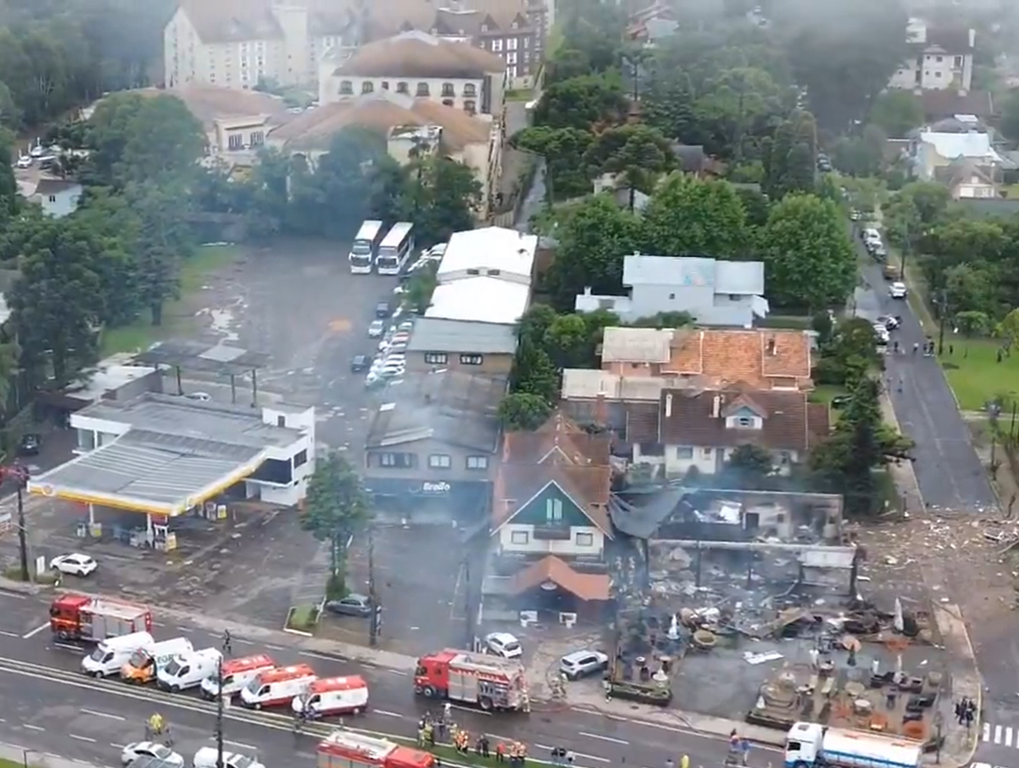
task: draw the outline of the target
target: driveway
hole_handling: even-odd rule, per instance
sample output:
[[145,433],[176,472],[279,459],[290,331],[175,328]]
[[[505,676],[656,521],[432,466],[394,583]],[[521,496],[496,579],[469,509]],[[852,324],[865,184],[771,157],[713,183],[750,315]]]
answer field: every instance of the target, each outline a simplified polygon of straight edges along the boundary
[[[902,432],[915,440],[914,469],[924,502],[930,507],[979,511],[997,508],[998,502],[984,467],[973,446],[970,432],[959,411],[953,394],[937,359],[912,352],[914,342],[922,349],[926,337],[919,321],[907,301],[890,299],[880,266],[869,261],[857,237],[856,244],[869,262],[860,272],[866,285],[857,295],[857,307],[878,307],[883,314],[902,316],[902,325],[894,334],[904,353],[888,355],[886,370],[892,404]],[[860,311],[861,315],[868,316],[870,312]]]

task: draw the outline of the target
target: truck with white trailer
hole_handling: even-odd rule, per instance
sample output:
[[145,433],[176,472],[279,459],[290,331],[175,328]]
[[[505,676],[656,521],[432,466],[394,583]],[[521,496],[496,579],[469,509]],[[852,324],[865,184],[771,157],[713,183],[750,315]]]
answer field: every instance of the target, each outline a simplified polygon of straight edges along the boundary
[[829,728],[817,723],[797,722],[790,729],[787,735],[784,762],[785,768],[822,768],[826,766],[837,766],[843,768],[917,768],[922,764],[923,743],[903,737],[847,729]]

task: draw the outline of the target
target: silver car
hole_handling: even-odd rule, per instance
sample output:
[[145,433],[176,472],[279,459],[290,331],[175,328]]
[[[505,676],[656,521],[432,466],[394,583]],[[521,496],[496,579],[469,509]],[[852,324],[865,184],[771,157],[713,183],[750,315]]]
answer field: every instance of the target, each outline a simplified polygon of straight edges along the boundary
[[600,651],[581,650],[569,653],[560,659],[559,668],[561,673],[571,680],[575,680],[588,675],[603,672],[608,668],[608,656]]

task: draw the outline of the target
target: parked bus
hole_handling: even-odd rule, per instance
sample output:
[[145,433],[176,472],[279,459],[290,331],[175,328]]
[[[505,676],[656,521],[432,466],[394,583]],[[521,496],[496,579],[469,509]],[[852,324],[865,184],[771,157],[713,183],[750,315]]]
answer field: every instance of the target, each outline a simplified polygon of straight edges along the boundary
[[398,275],[403,267],[414,252],[413,224],[408,222],[398,222],[392,227],[379,247],[376,260],[378,275]]
[[385,230],[383,222],[375,220],[366,220],[362,224],[354,240],[349,254],[350,270],[352,274],[370,274]]

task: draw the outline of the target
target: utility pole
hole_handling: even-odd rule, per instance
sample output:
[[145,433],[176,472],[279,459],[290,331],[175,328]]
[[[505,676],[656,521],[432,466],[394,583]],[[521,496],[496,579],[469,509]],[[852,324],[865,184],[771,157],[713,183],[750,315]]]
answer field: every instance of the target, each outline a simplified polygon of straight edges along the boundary
[[225,703],[223,689],[224,680],[223,669],[223,662],[224,654],[229,653],[231,649],[231,643],[228,631],[223,634],[222,645],[222,651],[217,666],[217,706],[215,735],[216,739],[217,757],[216,768],[224,768],[224,715]]
[[17,520],[19,539],[20,568],[22,581],[29,582],[31,578],[29,567],[27,536],[24,513],[23,492],[28,480],[28,470],[16,463],[7,467],[0,468],[0,475],[4,479],[12,479],[16,485]]
[[369,647],[377,647],[378,639],[381,622],[381,607],[378,603],[375,581],[374,554],[374,542],[373,525],[369,522],[368,531],[368,594],[371,611],[369,629]]
[[469,553],[464,556],[463,567],[465,621],[466,625],[465,634],[465,648],[474,649],[474,618],[472,610],[470,556]]
[[948,312],[947,301],[947,289],[942,289],[941,296],[941,304],[939,308],[939,329],[938,352],[939,355],[943,354],[945,327]]

